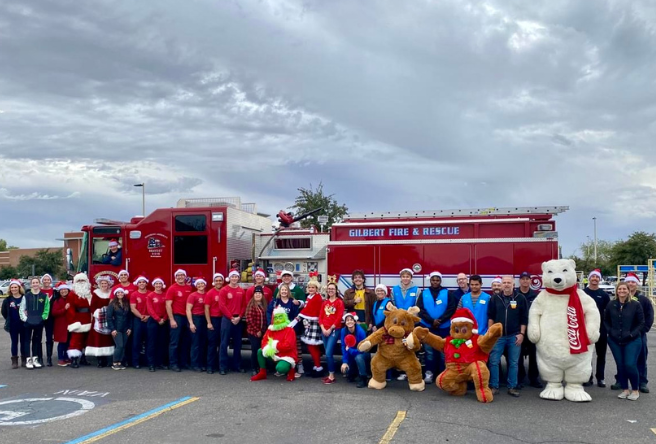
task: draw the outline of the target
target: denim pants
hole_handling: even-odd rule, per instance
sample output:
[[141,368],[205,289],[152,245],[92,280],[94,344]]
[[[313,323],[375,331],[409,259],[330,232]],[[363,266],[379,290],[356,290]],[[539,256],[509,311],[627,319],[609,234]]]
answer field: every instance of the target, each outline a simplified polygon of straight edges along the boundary
[[58,360],[60,361],[64,361],[68,359],[67,353],[68,347],[68,342],[63,343],[61,341],[57,346],[57,350]]
[[206,344],[207,340],[207,322],[204,315],[192,315],[193,322],[196,328],[196,332],[191,334],[191,362],[192,368],[196,369],[200,368],[203,369],[206,365],[206,354],[207,348]]
[[357,368],[357,374],[361,377],[366,377],[368,373],[367,370],[367,362],[370,362],[370,353],[359,353],[355,356],[351,355],[348,356],[345,363],[349,366],[349,374],[354,375]]
[[189,340],[188,321],[185,315],[174,314],[174,319],[178,326],[177,328],[170,328],[169,356],[170,366],[177,366],[182,369],[188,365],[189,353]]
[[323,336],[323,340],[325,351],[326,360],[329,373],[335,373],[335,368],[334,349],[336,345],[338,337],[337,334],[337,329],[328,336]]
[[161,325],[151,317],[147,320],[147,328],[148,332],[147,337],[147,353],[146,351],[148,365],[152,367],[160,366],[164,365],[168,335],[169,324],[166,322]]
[[639,337],[628,343],[620,346],[614,339],[608,336],[608,345],[610,348],[617,366],[617,380],[623,390],[628,390],[630,381],[633,390],[639,390],[639,370],[637,364],[639,355],[643,345],[642,339]]
[[143,344],[146,340],[147,336],[147,322],[144,322],[140,319],[135,317],[133,320],[132,333],[132,365],[134,366],[141,365],[140,359],[142,348],[143,350]]
[[10,325],[10,329],[11,353],[12,357],[18,356],[19,350],[23,356],[29,356],[25,352],[25,344],[27,336],[25,330],[23,322],[11,322]]
[[257,351],[261,348],[261,344],[262,338],[249,334],[248,336],[251,348],[251,370],[257,371],[259,367],[258,360]]
[[[428,344],[424,344],[425,356],[425,368],[426,372],[431,371],[435,376],[445,370],[445,359],[443,353],[435,350]],[[432,329],[431,327],[430,332],[444,338],[450,335],[450,328],[442,328]]]
[[512,334],[499,338],[490,354],[488,366],[490,371],[489,387],[494,388],[499,388],[499,375],[500,359],[506,349],[508,353],[508,372],[507,385],[508,389],[517,388],[518,367],[518,363],[522,346],[515,345],[516,335]]
[[219,353],[218,352],[221,341],[221,325],[222,317],[210,317],[213,328],[212,330],[208,329],[207,332],[207,369],[218,370],[218,357]]
[[124,357],[125,353],[125,347],[128,341],[128,336],[126,332],[118,332],[114,338],[115,348],[113,356],[113,362],[117,363],[122,361]]
[[[242,323],[240,322],[236,325],[233,324],[230,319],[224,316],[222,319],[220,333],[221,337],[220,356],[220,370],[227,371],[229,368],[235,371],[239,371],[241,366],[241,355]],[[233,345],[233,351],[232,366],[230,363],[228,353],[228,346],[231,338],[232,339]]]
[[644,385],[648,384],[647,373],[647,360],[648,352],[647,341],[647,337],[646,333],[642,333],[641,337],[642,343],[639,355],[638,356],[637,365],[639,376],[639,384]]

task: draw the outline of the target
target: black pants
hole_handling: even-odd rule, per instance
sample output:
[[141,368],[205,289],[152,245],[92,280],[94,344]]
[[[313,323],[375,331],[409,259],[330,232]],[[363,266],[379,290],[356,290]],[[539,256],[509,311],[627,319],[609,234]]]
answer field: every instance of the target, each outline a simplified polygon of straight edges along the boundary
[[54,317],[50,316],[44,323],[45,331],[46,342],[50,342],[51,343],[53,342],[54,326]]
[[140,359],[142,350],[143,350],[143,345],[147,338],[147,322],[144,322],[140,319],[135,317],[133,320],[131,339],[132,346],[131,355],[132,357],[131,362],[132,366],[141,365]]
[[154,367],[164,365],[169,342],[168,335],[169,326],[168,321],[161,325],[150,317],[147,322],[147,357],[148,365]]
[[250,344],[251,350],[251,359],[250,357],[251,365],[251,370],[257,371],[259,368],[257,352],[261,347],[261,338],[250,334],[248,336]]
[[210,317],[213,328],[213,330],[208,329],[207,332],[208,343],[207,346],[207,369],[218,370],[218,352],[220,344],[221,327],[221,323],[222,317]]
[[189,330],[188,321],[185,315],[174,314],[174,319],[177,324],[177,328],[170,328],[169,355],[170,366],[177,366],[180,368],[184,368],[188,366],[190,349],[189,344]]
[[207,322],[204,315],[192,315],[192,319],[196,329],[196,333],[190,333],[191,337],[191,364],[194,369],[202,368],[206,368],[206,354],[207,348],[206,344],[207,340]]
[[608,345],[607,340],[607,334],[605,330],[601,332],[599,339],[595,344],[596,358],[596,367],[595,378],[599,381],[605,379],[605,369],[607,349]]
[[[24,325],[24,332],[25,336],[23,352],[23,356],[27,356],[38,357],[40,362],[42,360],[43,353],[42,346],[42,340],[44,325],[40,324],[37,326],[33,326],[26,323]],[[30,352],[30,342],[31,344],[31,355]]]
[[536,355],[536,348],[534,344],[525,338],[522,344],[521,357],[520,357],[518,373],[518,383],[522,383],[526,376],[526,372],[524,362],[525,357],[528,357],[528,378],[531,383],[538,381],[539,373]]

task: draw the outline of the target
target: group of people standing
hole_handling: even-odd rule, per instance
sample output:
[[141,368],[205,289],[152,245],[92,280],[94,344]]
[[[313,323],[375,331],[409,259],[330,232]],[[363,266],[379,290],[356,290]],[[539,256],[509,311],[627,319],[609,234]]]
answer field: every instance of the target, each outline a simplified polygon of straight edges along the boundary
[[[25,292],[20,281],[12,281],[2,307],[6,330],[11,336],[12,367],[23,366],[29,369],[43,367],[42,334],[46,334],[46,365],[51,367],[54,342],[58,342],[57,365],[76,367],[89,364],[85,357],[96,357],[99,367],[108,366],[110,358],[114,370],[147,365],[151,372],[166,368],[178,372],[184,369],[210,373],[245,372],[241,356],[242,333],[246,333],[252,350],[250,364],[254,376],[260,371],[257,351],[263,347],[262,339],[272,324],[272,313],[279,308],[284,309],[296,334],[294,379],[306,374],[322,377],[323,384],[335,384],[338,365],[334,357],[336,347],[341,343],[342,364],[338,369],[359,387],[366,387],[370,354],[357,351],[357,344],[369,334],[383,327],[387,310],[419,307],[420,324],[441,337],[449,336],[450,319],[457,308],[466,307],[475,315],[481,336],[494,323],[502,323],[503,333],[489,355],[490,389],[498,393],[501,357],[506,357],[508,394],[517,397],[526,377],[531,386],[541,388],[534,344],[525,338],[529,310],[538,293],[530,288],[531,274],[522,272],[516,289],[513,276],[495,277],[490,293],[482,291],[482,276],[458,274],[456,290],[444,288],[440,272],[429,273],[430,287],[421,289],[412,283],[413,271],[405,267],[399,274],[399,284],[390,289],[381,283],[372,289],[366,287],[364,271],[356,269],[352,274],[352,286],[342,296],[335,282],[324,287],[316,280],[308,281],[305,291],[294,283],[292,272],[282,272],[281,282],[273,292],[265,284],[266,273],[260,269],[253,273],[254,285],[245,290],[239,285],[240,273],[232,269],[226,280],[221,273],[214,274],[211,285],[203,278],[190,279],[182,268],[174,273],[174,283],[167,289],[163,279],[140,276],[130,283],[128,271],[122,270],[115,285],[107,274],[98,277],[93,291],[86,274],[75,275],[73,287],[63,282],[53,289],[51,276],[32,279],[30,291]],[[595,377],[599,386],[604,387],[606,347],[610,345],[618,370],[612,389],[621,389],[620,399],[637,399],[639,391],[647,393],[646,336],[653,322],[653,307],[650,300],[638,291],[639,279],[631,274],[617,288],[617,297],[613,302],[599,286],[602,274],[595,269],[588,277],[589,284],[585,291],[596,302],[602,318],[601,337],[595,346],[597,355]],[[425,382],[430,383],[445,368],[444,355],[425,344]],[[308,349],[314,367],[306,372],[301,357],[302,343]],[[326,377],[321,360],[323,347],[327,369]],[[528,372],[523,366],[528,357]],[[230,343],[234,352],[229,355]]]

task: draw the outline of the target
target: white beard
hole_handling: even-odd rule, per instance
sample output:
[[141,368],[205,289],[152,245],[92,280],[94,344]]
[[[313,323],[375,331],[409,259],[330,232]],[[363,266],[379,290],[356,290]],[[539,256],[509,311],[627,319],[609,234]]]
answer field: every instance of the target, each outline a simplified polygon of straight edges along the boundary
[[75,293],[77,295],[88,300],[91,298],[90,283],[87,281],[81,281],[73,284],[73,290]]

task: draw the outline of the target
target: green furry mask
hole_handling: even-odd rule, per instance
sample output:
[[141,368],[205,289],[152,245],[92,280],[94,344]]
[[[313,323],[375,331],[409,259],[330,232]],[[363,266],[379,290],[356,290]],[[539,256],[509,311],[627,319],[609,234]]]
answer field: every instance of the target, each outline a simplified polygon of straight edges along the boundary
[[286,312],[282,312],[278,313],[274,313],[273,318],[271,329],[275,331],[281,330],[287,327],[290,323],[288,316]]

